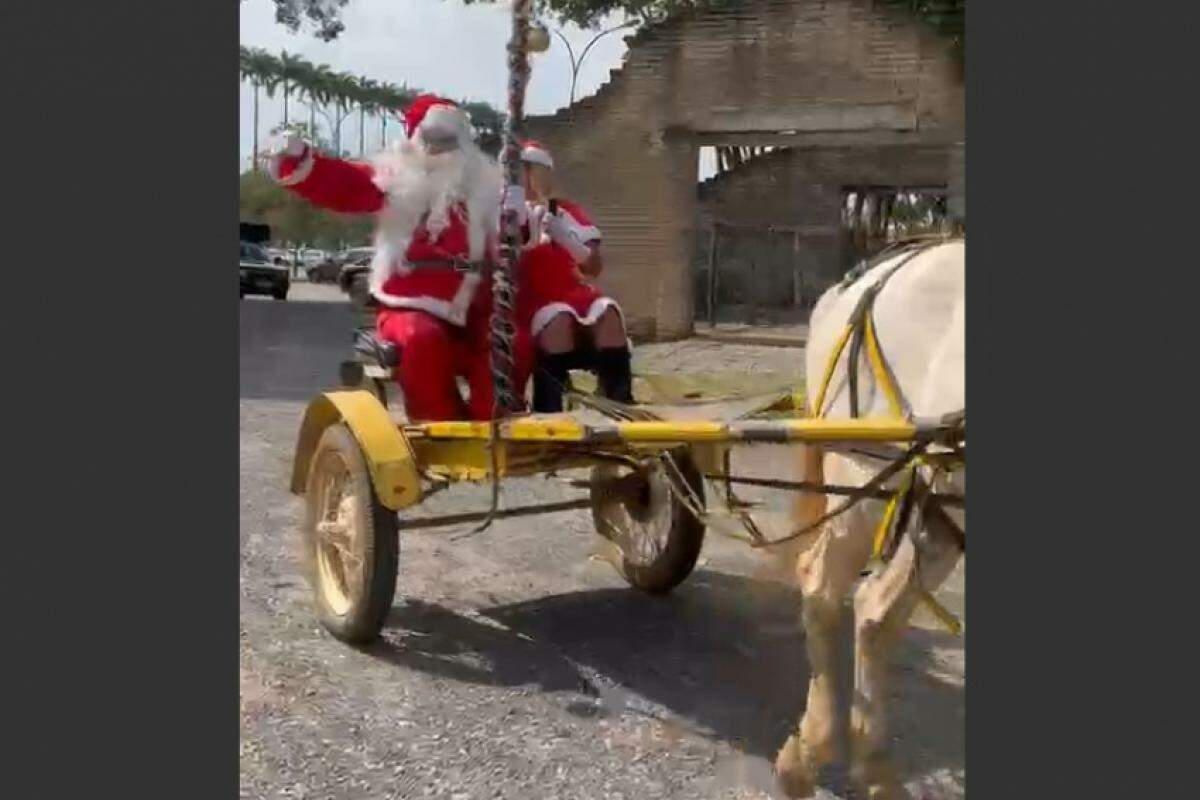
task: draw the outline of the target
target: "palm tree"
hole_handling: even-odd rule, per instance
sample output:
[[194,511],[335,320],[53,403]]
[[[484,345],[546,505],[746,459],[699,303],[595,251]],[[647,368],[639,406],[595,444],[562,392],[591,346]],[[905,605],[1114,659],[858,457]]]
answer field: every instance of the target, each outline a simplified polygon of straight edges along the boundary
[[242,80],[248,80],[253,87],[254,93],[253,118],[253,137],[251,171],[257,171],[259,167],[259,89],[264,79],[270,72],[273,60],[271,56],[264,51],[241,46],[239,53],[239,73]]
[[273,99],[282,81],[282,71],[279,58],[263,51],[262,55],[264,59],[263,68],[259,76],[259,83],[266,92],[268,98]]
[[406,85],[399,86],[385,82],[380,87],[381,97],[379,101],[381,124],[381,148],[386,146],[386,136],[387,124],[391,115],[397,113],[411,102],[417,94]]
[[502,140],[504,121],[504,115],[489,104],[482,102],[469,102],[463,101],[462,106],[470,116],[472,127],[476,134],[481,148],[486,152],[493,154],[498,153]]
[[[378,114],[381,122],[381,148],[386,146],[389,117],[408,105],[419,93],[418,89],[332,71],[328,65],[314,65],[300,57],[283,51],[278,57],[261,50],[243,47],[240,51],[239,68],[242,79],[251,81],[255,89],[254,110],[254,151],[255,169],[258,162],[259,88],[265,89],[268,97],[273,99],[276,89],[282,87],[284,104],[281,130],[289,127],[289,101],[293,92],[306,100],[309,108],[309,132],[316,139],[316,116],[319,111],[329,124],[329,141],[338,156],[344,155],[340,128],[356,106],[360,114],[359,137],[359,156],[365,155],[365,127],[367,115]],[[487,103],[464,102],[463,107],[471,115],[472,123],[481,145],[490,152],[497,151],[505,115]]]
[[310,110],[320,112],[327,122],[329,128],[330,144],[336,156],[342,155],[340,131],[344,120],[349,113],[349,103],[345,97],[357,84],[357,79],[352,76],[335,73],[324,64],[314,68],[307,84],[306,92],[312,100]]
[[330,67],[325,64],[317,65],[307,64],[302,80],[298,85],[298,90],[306,99],[310,114],[309,127],[315,139],[317,130],[316,121],[316,113],[319,106],[328,101],[328,97],[326,76],[331,73]]
[[360,77],[357,82],[354,100],[358,103],[360,114],[359,137],[359,154],[360,160],[365,154],[365,125],[367,112],[375,113],[379,85],[377,81],[364,77]]
[[392,112],[391,104],[392,92],[392,86],[386,82],[381,82],[375,91],[374,106],[374,110],[380,121],[381,127],[380,149],[386,149],[386,132],[388,115]]
[[282,83],[283,95],[283,126],[288,126],[288,101],[291,90],[296,87],[297,83],[303,80],[307,71],[312,70],[312,65],[297,55],[292,55],[282,50],[279,59],[279,78]]
[[344,155],[341,137],[341,125],[349,115],[356,100],[359,85],[357,76],[347,73],[337,73],[332,76],[331,85],[336,116],[335,146],[339,156]]

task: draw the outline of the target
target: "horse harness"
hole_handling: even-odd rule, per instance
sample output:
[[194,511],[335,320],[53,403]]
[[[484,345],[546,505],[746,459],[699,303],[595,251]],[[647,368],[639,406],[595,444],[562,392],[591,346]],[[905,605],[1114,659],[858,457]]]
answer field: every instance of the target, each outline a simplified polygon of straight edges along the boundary
[[[935,518],[950,532],[960,550],[965,553],[965,533],[939,503],[933,485],[939,472],[952,472],[965,463],[965,409],[945,416],[942,421],[955,433],[949,452],[929,453],[929,442],[918,442],[908,449],[888,456],[889,465],[867,484],[874,490],[897,474],[901,474],[901,486],[889,501],[874,540],[873,556],[887,564],[895,554],[902,535],[913,536],[913,516]],[[814,408],[814,417],[824,417],[826,395],[842,353],[848,349],[846,364],[848,398],[851,418],[861,417],[858,367],[864,347],[877,384],[884,393],[893,416],[911,419],[912,413],[879,342],[873,312],[875,301],[889,280],[912,259],[943,239],[899,242],[891,246],[849,271],[840,286],[845,290],[886,258],[900,255],[899,260],[862,293],[827,364]],[[847,501],[812,525],[805,527],[805,532],[846,511],[864,497],[865,493]],[[922,466],[932,469],[935,474],[927,479],[921,473]]]

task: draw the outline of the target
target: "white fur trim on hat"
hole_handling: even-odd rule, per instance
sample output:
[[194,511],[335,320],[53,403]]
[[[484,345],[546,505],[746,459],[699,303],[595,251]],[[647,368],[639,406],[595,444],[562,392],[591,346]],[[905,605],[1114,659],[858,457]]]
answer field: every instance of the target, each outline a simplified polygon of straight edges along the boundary
[[554,161],[548,151],[536,146],[528,145],[523,148],[521,155],[521,159],[526,162],[541,165],[550,169],[554,169]]
[[436,104],[429,108],[417,127],[417,131],[441,132],[458,136],[470,137],[470,122],[466,112],[456,106],[448,104]]

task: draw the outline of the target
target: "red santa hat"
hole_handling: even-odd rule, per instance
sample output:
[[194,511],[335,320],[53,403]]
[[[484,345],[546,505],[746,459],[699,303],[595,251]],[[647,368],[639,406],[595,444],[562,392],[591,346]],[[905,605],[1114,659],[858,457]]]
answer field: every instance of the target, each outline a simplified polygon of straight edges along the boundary
[[548,149],[541,143],[531,139],[524,140],[521,152],[521,160],[527,163],[538,164],[546,167],[550,169],[554,169],[554,161]]
[[470,138],[470,124],[468,115],[453,101],[431,94],[418,96],[404,113],[404,120],[407,136],[412,140],[418,131],[435,131],[458,134]]

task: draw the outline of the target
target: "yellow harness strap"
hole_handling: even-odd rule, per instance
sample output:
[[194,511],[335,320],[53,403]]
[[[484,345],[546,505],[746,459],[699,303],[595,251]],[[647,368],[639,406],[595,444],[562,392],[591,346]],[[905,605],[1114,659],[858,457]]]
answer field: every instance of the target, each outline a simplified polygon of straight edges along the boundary
[[961,622],[932,596],[933,595],[922,587],[918,587],[917,591],[920,599],[950,634],[961,637],[963,628]]
[[877,529],[873,545],[872,558],[879,561],[882,557],[883,548],[890,530],[893,524],[900,500],[909,489],[912,483],[915,468],[911,465],[905,469],[902,483],[888,502],[883,516]]
[[[873,320],[869,307],[860,320],[852,321],[846,325],[827,363],[812,412],[813,416],[819,418],[824,416],[824,405],[827,393],[840,358],[857,326],[862,324],[867,350],[867,354],[874,378],[886,397],[892,416],[904,418],[905,413],[900,390],[894,381],[884,359]],[[855,369],[857,365],[847,365],[847,369]]]
[[[884,394],[892,416],[903,418],[905,413],[902,395],[887,366],[879,343],[871,310],[868,305],[860,319],[848,321],[827,363],[814,405],[810,412],[815,419],[824,417],[824,402],[839,360],[858,325],[862,325],[869,363],[876,382]],[[914,479],[918,462],[914,462],[905,469],[901,484],[888,502],[874,538],[872,556],[876,560],[880,560],[887,536],[894,522],[900,500],[909,489]],[[943,626],[954,636],[962,635],[962,623],[924,588],[918,588],[919,598]],[[846,369],[857,369],[857,365],[848,364]]]
[[875,378],[885,395],[888,402],[892,415],[896,417],[904,417],[905,415],[899,389],[895,384],[884,360],[878,340],[872,315],[868,309],[864,322],[868,357]]
[[854,330],[854,324],[847,324],[828,361],[815,403],[811,411],[814,418],[822,418],[824,414],[824,400],[838,362],[842,353]]

